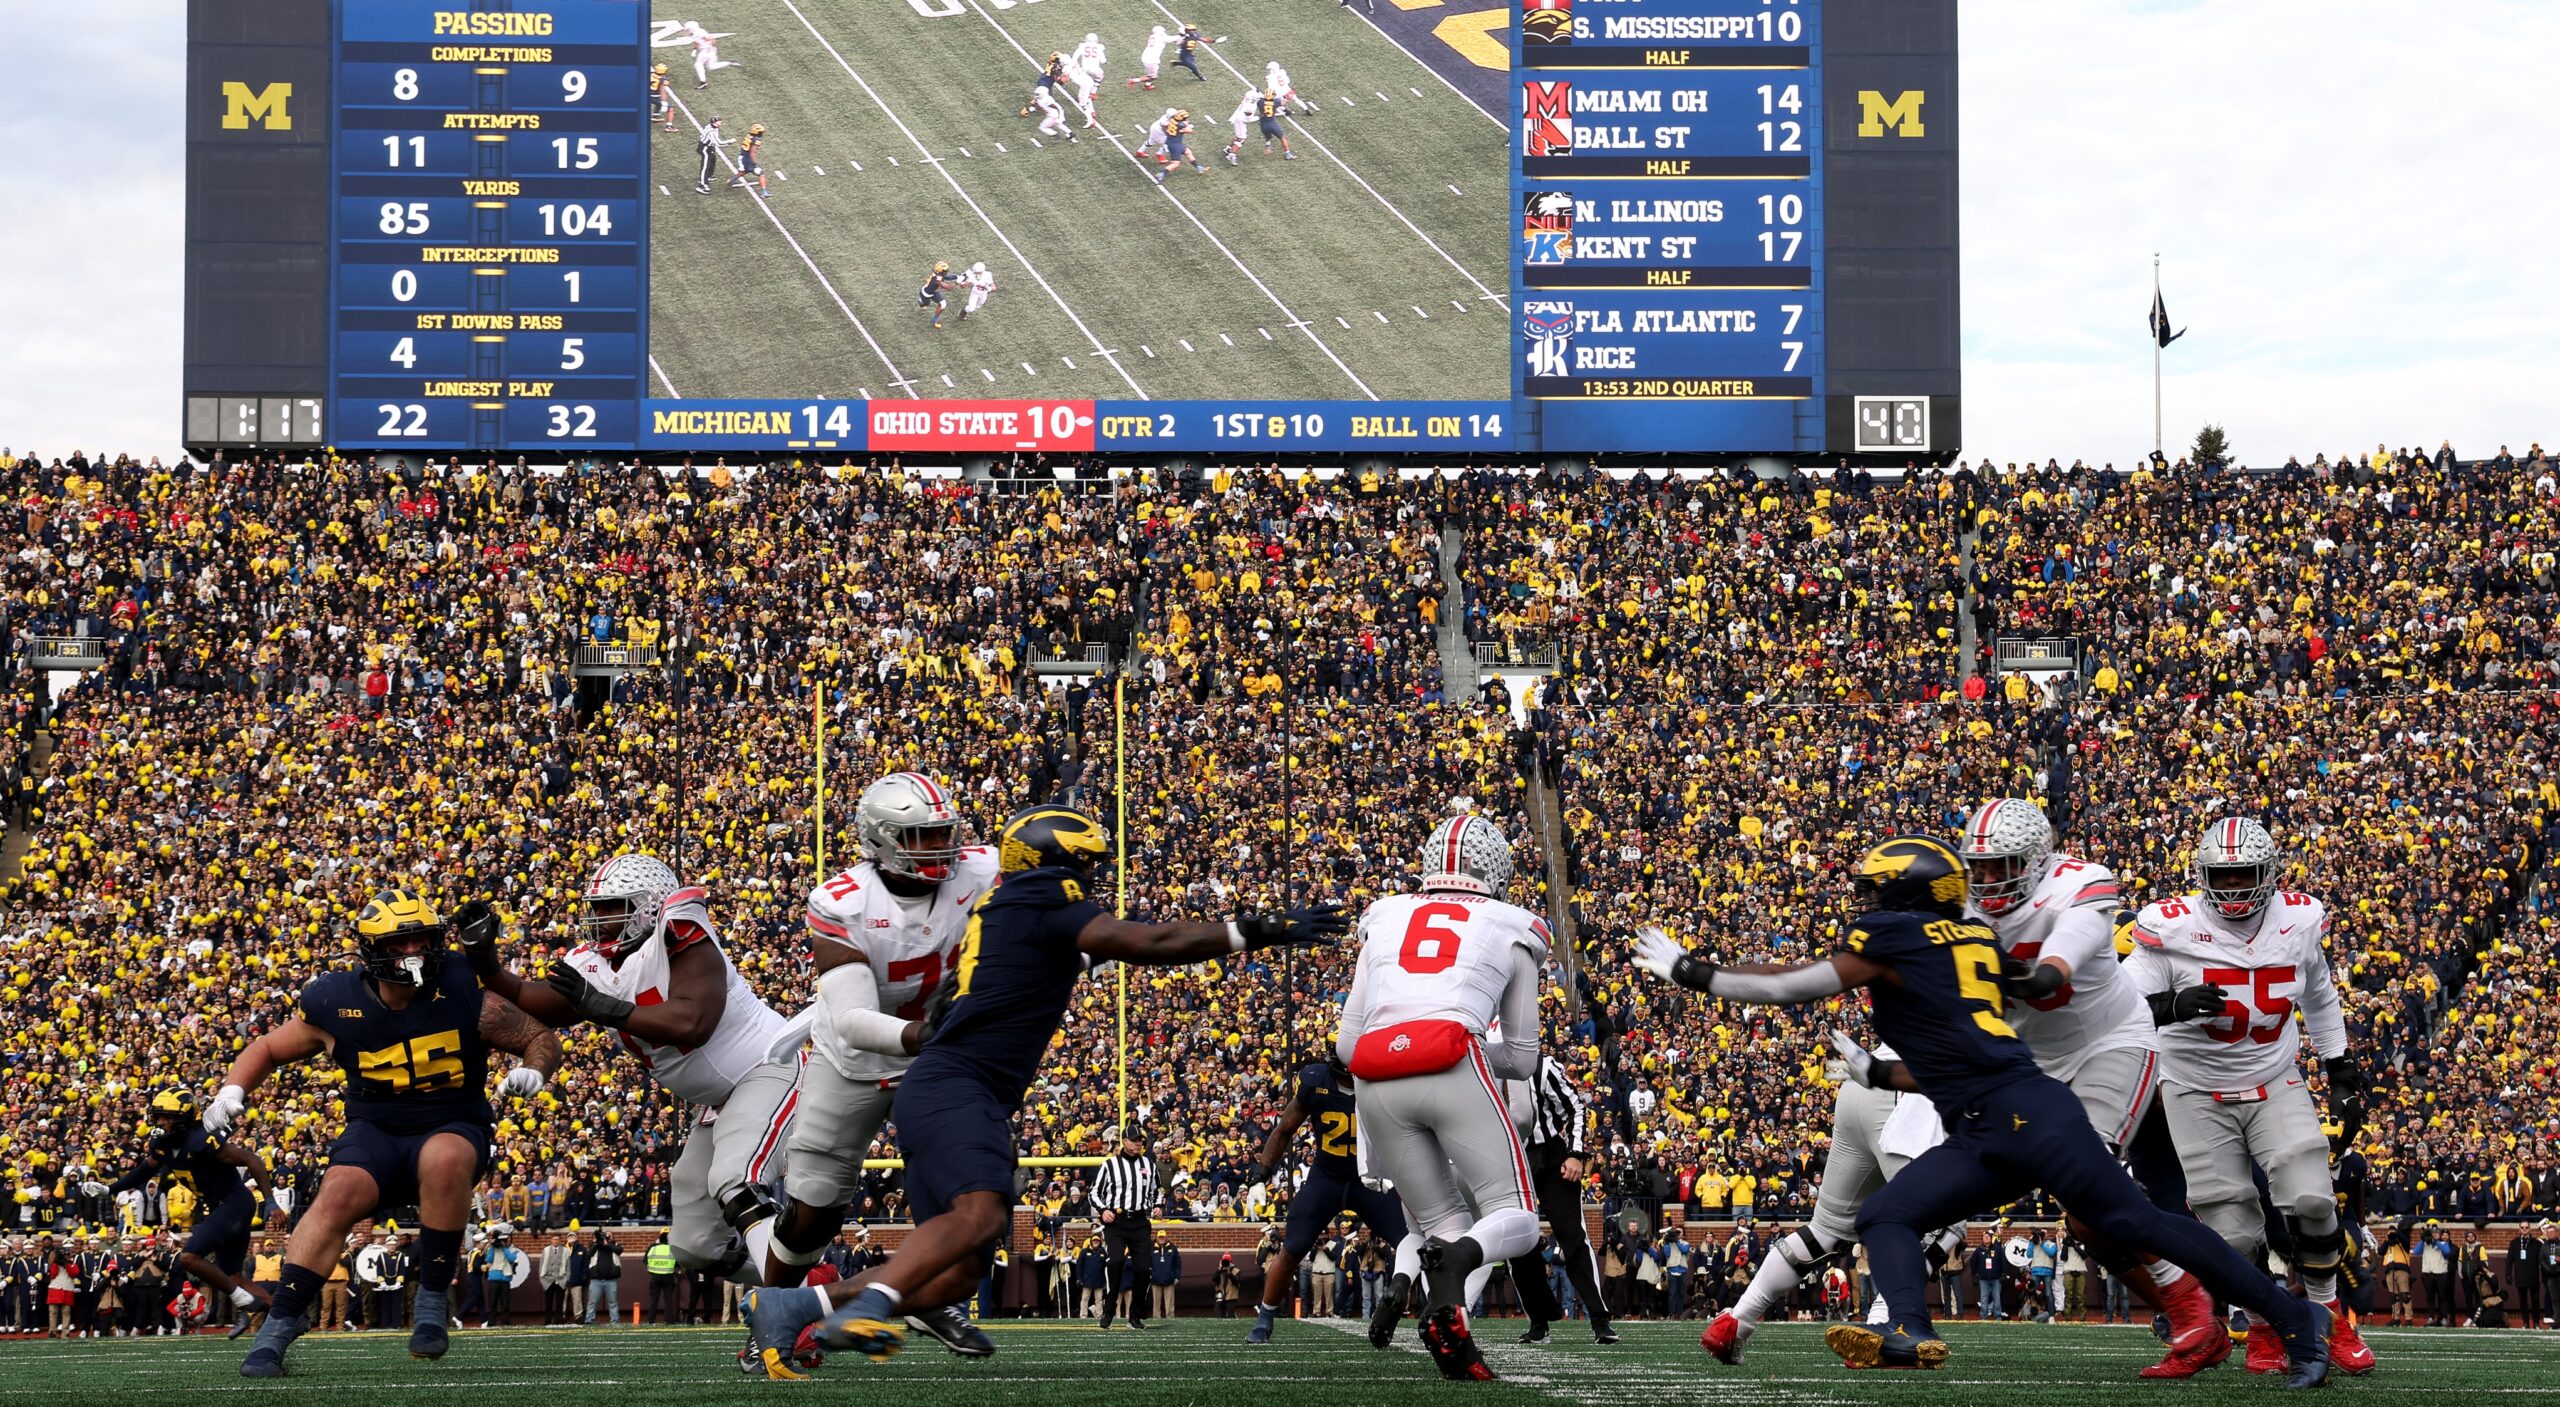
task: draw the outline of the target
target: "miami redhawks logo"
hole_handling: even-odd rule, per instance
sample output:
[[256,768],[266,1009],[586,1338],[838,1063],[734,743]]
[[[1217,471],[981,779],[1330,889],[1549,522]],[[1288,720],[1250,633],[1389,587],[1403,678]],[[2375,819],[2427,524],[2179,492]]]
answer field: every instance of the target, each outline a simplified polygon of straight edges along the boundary
[[1574,145],[1570,102],[1572,85],[1569,80],[1527,82],[1524,87],[1522,140],[1525,153],[1529,157],[1566,156],[1572,154]]

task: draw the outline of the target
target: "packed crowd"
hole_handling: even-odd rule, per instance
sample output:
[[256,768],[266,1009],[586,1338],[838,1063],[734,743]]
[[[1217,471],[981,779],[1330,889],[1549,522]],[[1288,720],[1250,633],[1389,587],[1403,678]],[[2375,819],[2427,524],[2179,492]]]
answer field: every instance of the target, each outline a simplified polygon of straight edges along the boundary
[[[1576,981],[1549,994],[1560,1052],[1604,1108],[1610,1199],[1783,1221],[1810,1205],[1828,1118],[1820,1032],[1855,1012],[1744,1013],[1637,983],[1621,954],[1633,928],[1657,921],[1739,956],[1809,957],[1837,936],[1842,863],[1878,832],[1946,829],[1987,796],[2042,797],[2071,846],[2124,872],[2135,901],[2183,881],[2182,850],[2199,819],[2225,807],[2265,814],[2332,909],[2354,1033],[2382,1080],[2363,1148],[2377,1214],[2537,1214],[2559,1124],[2547,994],[2560,986],[2549,896],[2527,891],[2554,793],[2541,659],[2553,493],[2538,455],[2508,476],[2395,464],[2277,479],[1974,469],[1893,481],[1508,477],[1298,480],[1228,468],[1177,481],[963,484],[874,466],[687,473],[61,463],[24,471],[0,544],[0,626],[106,637],[111,663],[62,702],[0,925],[0,1102],[11,1228],[137,1221],[104,1190],[133,1155],[137,1093],[163,1081],[207,1087],[239,1039],[279,1018],[308,974],[342,958],[353,906],[394,878],[450,907],[477,893],[498,900],[526,952],[560,941],[578,879],[618,848],[652,847],[710,886],[731,952],[776,1008],[807,1000],[799,900],[819,874],[851,863],[851,797],[874,775],[912,766],[946,778],[984,830],[1015,804],[1073,787],[1125,834],[1130,908],[1201,916],[1298,895],[1360,900],[1404,880],[1416,840],[1454,804],[1478,807],[1519,844],[1514,898],[1546,910],[1549,836],[1562,838]],[[1261,1221],[1286,1205],[1246,1176],[1295,1066],[1325,1049],[1347,966],[1335,955],[1091,982],[1025,1113],[1025,1153],[1085,1155],[1124,1117],[1157,1143],[1177,1215]],[[571,1033],[571,1066],[532,1104],[507,1107],[483,1211],[534,1226],[650,1214],[686,1118],[591,1032]],[[1442,533],[1454,540],[1466,632],[1559,665],[1520,729],[1503,696],[1444,696]],[[1965,641],[2066,626],[2096,639],[2087,675],[2047,699],[1960,691]],[[264,1091],[248,1129],[306,1196],[331,1133],[329,1079],[305,1072]],[[610,642],[675,652],[680,678],[577,679],[573,647]],[[1094,643],[1128,650],[1119,688],[1043,688],[1033,662]],[[1063,1222],[1082,1190],[1065,1172],[1028,1199]],[[878,1175],[864,1213],[896,1215],[897,1178]],[[0,757],[26,772],[32,713]],[[1523,781],[1522,756],[1543,756],[1553,793]],[[826,835],[812,801],[824,733]]]

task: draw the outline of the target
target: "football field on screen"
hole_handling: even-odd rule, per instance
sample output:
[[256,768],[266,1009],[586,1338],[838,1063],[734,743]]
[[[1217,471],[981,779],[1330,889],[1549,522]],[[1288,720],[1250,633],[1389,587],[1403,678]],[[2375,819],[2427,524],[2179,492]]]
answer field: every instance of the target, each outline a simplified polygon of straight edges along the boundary
[[[1182,10],[1143,0],[690,0],[656,4],[653,61],[669,64],[676,130],[652,128],[651,395],[695,398],[1508,399],[1509,391],[1507,130],[1485,107],[1496,93],[1432,27],[1387,5],[1376,23],[1326,0],[1226,0]],[[1108,49],[1095,131],[1067,104],[1079,142],[1067,145],[1018,114],[1052,51],[1073,52],[1089,32]],[[1236,166],[1223,161],[1232,111],[1275,59],[1319,111],[1284,123],[1298,160],[1266,155],[1253,128]],[[695,127],[717,115],[732,139],[763,123],[770,196],[730,188],[726,163],[700,195]],[[962,323],[958,292],[935,332],[916,295],[937,260],[960,272],[983,260],[998,283],[988,309]],[[1200,50],[1201,82],[1165,55],[1156,91],[1130,90],[1151,27],[1185,21],[1226,42]],[[1171,106],[1190,109],[1202,174],[1136,159],[1145,126]],[[718,36],[720,67],[696,90],[690,26]],[[1481,55],[1504,42],[1499,28],[1469,43]]]
[[[1516,1346],[1517,1319],[1482,1320],[1486,1356],[1503,1381],[1465,1385],[1440,1382],[1406,1325],[1394,1350],[1375,1352],[1353,1322],[1284,1322],[1274,1345],[1248,1349],[1241,1341],[1250,1319],[1194,1319],[1100,1332],[1084,1321],[1000,1321],[987,1325],[1000,1348],[994,1359],[963,1362],[927,1340],[885,1363],[831,1362],[800,1384],[743,1379],[732,1365],[733,1329],[460,1330],[446,1359],[414,1362],[390,1334],[311,1334],[293,1348],[288,1379],[250,1383],[235,1376],[243,1346],[211,1338],[16,1343],[0,1347],[0,1402],[126,1407],[136,1402],[263,1401],[332,1407],[354,1402],[489,1404],[538,1401],[544,1407],[717,1407],[778,1401],[896,1402],[901,1407],[977,1407],[1006,1402],[1094,1407],[1392,1407],[1428,1403],[1658,1407],[1682,1403],[2108,1405],[2137,1399],[2199,1407],[2270,1399],[2277,1383],[2241,1372],[2238,1358],[2187,1383],[2140,1383],[2130,1375],[2158,1354],[2147,1330],[2085,1326],[1953,1325],[1946,1331],[1955,1354],[1942,1372],[1849,1372],[1822,1349],[1819,1325],[1766,1326],[1739,1367],[1721,1368],[1697,1348],[1697,1324],[1625,1323],[1622,1344],[1597,1347],[1578,1324],[1561,1325],[1549,1347]],[[2381,1366],[2368,1378],[2331,1380],[2335,1401],[2505,1403],[2560,1400],[2560,1337],[2545,1332],[2382,1330],[2368,1332]]]

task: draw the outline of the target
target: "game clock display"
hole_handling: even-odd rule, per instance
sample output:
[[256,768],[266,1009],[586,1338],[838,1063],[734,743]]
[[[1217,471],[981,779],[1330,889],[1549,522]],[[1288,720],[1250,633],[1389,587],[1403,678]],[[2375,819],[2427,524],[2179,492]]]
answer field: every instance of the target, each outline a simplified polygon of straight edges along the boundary
[[945,0],[819,0],[773,15],[626,0],[281,0],[253,11],[192,0],[187,431],[190,445],[312,444],[437,452],[1338,453],[1940,456],[1959,441],[1954,0],[1448,0],[1381,13],[1207,0],[1140,33],[1106,0],[965,7]]

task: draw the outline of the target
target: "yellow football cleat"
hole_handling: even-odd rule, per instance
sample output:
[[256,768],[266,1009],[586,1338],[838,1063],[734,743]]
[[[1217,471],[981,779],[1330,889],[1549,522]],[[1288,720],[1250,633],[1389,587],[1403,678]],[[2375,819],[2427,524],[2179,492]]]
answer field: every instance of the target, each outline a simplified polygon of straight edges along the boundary
[[1938,1337],[1916,1338],[1897,1326],[1889,1335],[1863,1325],[1835,1324],[1825,1331],[1825,1345],[1842,1359],[1846,1366],[1856,1369],[1937,1369],[1947,1360],[1949,1347]]
[[904,1327],[896,1321],[867,1318],[830,1319],[822,1327],[819,1335],[820,1341],[828,1351],[857,1353],[874,1361],[884,1361],[897,1355],[903,1347]]
[[783,1350],[768,1347],[760,1350],[765,1375],[769,1380],[790,1381],[807,1380],[811,1375],[794,1367],[789,1360],[788,1354]]

